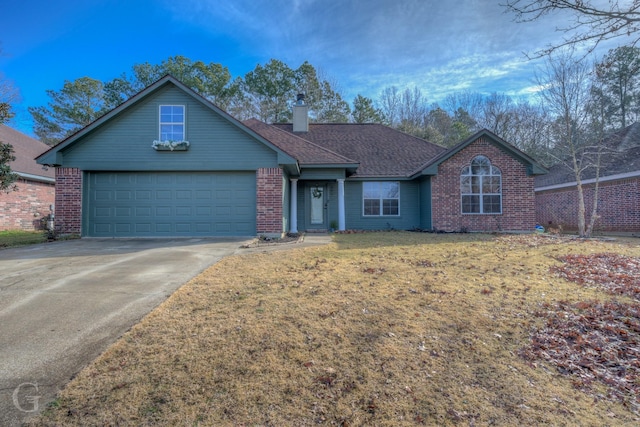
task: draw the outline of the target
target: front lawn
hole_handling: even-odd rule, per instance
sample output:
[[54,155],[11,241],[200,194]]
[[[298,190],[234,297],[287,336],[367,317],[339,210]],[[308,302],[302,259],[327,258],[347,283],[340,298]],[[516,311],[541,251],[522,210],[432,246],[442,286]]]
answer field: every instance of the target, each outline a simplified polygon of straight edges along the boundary
[[[72,380],[46,412],[30,425],[163,425],[274,426],[333,425],[337,426],[482,425],[629,425],[638,424],[638,342],[640,335],[637,294],[624,289],[635,289],[640,248],[637,242],[610,242],[530,235],[450,235],[392,232],[335,235],[332,245],[237,256],[224,259],[182,287]],[[615,265],[598,265],[597,281],[588,267],[604,255],[616,260]],[[575,258],[585,272],[582,276],[569,267]],[[606,276],[617,285],[608,287]]]
[[0,248],[26,245],[47,242],[47,233],[42,231],[33,231],[11,230],[6,231],[0,231]]

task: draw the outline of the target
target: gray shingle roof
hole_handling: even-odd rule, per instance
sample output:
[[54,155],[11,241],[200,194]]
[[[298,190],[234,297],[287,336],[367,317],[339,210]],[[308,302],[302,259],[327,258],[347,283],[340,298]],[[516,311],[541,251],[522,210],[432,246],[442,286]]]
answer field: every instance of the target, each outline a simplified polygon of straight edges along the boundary
[[[601,163],[600,178],[604,177],[635,172],[640,172],[640,123],[635,123],[623,129],[608,136],[604,141],[606,148]],[[573,170],[564,163],[559,163],[549,168],[548,175],[537,176],[535,180],[535,187],[538,188],[567,183],[575,182],[575,176]],[[595,178],[596,168],[589,168],[584,171],[581,178],[584,180]]]
[[336,164],[357,164],[357,161],[340,155],[317,145],[309,141],[287,132],[274,126],[269,125],[256,119],[250,119],[243,122],[243,124],[288,154],[297,159],[301,165]]
[[[309,131],[295,135],[342,156],[358,161],[360,165],[354,177],[366,178],[371,177],[409,177],[418,169],[439,154],[447,150],[445,148],[380,124],[309,124]],[[294,136],[291,124],[273,124],[272,126],[283,130]]]
[[4,143],[8,143],[12,145],[14,150],[15,161],[11,162],[10,167],[15,172],[47,178],[55,179],[55,172],[53,168],[43,169],[43,166],[36,163],[35,158],[49,149],[50,147],[40,141],[30,137],[5,125],[0,125],[0,141]]

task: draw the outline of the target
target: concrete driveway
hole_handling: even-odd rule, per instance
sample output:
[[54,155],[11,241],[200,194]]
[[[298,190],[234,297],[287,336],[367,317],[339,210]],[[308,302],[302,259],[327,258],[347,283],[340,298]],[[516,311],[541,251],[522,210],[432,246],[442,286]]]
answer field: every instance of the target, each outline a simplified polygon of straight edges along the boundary
[[20,248],[0,250],[0,426],[14,426],[45,407],[68,381],[126,331],[183,284],[223,257],[237,253],[246,239],[117,239],[113,240],[91,239],[70,240]]

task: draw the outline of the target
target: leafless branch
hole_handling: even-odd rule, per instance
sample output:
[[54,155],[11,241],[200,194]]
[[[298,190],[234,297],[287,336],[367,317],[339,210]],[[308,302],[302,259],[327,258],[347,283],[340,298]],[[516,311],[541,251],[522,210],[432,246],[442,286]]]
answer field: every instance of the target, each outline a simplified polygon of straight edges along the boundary
[[634,46],[640,41],[640,0],[623,1],[615,0],[608,1],[606,5],[601,6],[592,0],[508,0],[503,5],[507,10],[515,15],[515,22],[522,23],[533,22],[547,15],[564,11],[569,12],[572,16],[567,26],[561,27],[556,27],[556,31],[561,32],[568,36],[561,42],[527,55],[531,58],[539,58],[550,54],[563,47],[580,45],[587,47],[587,53],[591,53],[601,42],[620,37],[630,37],[628,44]]

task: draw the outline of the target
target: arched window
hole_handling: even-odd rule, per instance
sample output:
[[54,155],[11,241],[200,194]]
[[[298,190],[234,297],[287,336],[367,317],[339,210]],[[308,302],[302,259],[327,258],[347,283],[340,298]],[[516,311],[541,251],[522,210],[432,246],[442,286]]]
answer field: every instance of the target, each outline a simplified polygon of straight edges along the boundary
[[493,166],[488,158],[480,155],[474,158],[469,165],[462,169],[460,182],[462,214],[498,214],[502,213],[501,178],[501,171],[497,167]]

